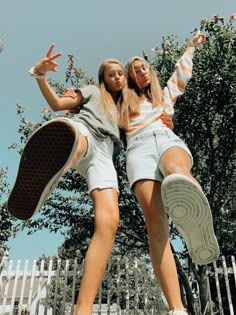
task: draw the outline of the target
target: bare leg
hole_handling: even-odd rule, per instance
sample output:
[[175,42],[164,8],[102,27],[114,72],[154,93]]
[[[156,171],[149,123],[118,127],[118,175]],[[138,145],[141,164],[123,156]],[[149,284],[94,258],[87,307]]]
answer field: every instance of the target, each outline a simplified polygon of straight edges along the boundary
[[192,180],[200,187],[200,185],[197,181],[192,175],[190,171],[191,167],[191,161],[190,157],[186,151],[179,147],[173,147],[164,152],[160,159],[160,166],[159,164],[160,169],[165,177],[171,174],[180,174],[184,175],[188,177]]
[[176,267],[169,240],[169,228],[166,214],[161,199],[161,185],[159,182],[148,180],[140,180],[135,184],[134,189],[135,194],[144,212],[149,239],[150,253],[154,270],[156,275],[160,282],[162,288],[170,308],[184,309],[181,299],[178,279]]
[[84,271],[81,283],[80,290],[74,315],[91,315],[92,311],[92,307],[108,261],[111,252],[119,222],[118,195],[117,191],[111,188],[108,189],[96,190],[91,193],[93,199],[95,210],[95,231],[89,246],[85,259]]

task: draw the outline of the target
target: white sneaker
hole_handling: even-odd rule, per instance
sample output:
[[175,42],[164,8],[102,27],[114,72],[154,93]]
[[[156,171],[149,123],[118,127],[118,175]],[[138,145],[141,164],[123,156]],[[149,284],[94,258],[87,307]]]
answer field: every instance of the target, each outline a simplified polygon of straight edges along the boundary
[[169,313],[168,311],[168,315],[188,315],[187,311],[183,310],[179,310],[175,309],[173,311],[172,309]]
[[79,131],[74,125],[72,121],[67,118],[56,118],[46,123],[35,131],[28,140],[24,148],[21,158],[16,181],[9,197],[7,205],[9,212],[18,219],[27,220],[37,213],[52,191],[56,188],[57,184],[73,156],[78,144],[79,138]]
[[163,203],[168,214],[172,219],[176,227],[183,237],[186,243],[190,255],[192,259],[196,264],[203,265],[213,262],[219,257],[220,252],[218,243],[214,232],[212,216],[211,210],[207,199],[199,186],[186,176],[179,174],[173,174],[166,177],[163,181],[161,186]]

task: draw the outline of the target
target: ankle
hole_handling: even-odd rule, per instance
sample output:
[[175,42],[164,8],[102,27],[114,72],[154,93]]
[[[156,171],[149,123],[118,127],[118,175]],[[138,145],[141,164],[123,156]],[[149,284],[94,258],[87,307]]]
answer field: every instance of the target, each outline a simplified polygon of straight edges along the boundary
[[92,313],[92,306],[80,303],[77,303],[77,304],[74,311],[73,315],[91,315]]
[[169,310],[168,315],[188,315],[187,310],[184,308],[175,308],[177,307],[173,308],[170,312]]

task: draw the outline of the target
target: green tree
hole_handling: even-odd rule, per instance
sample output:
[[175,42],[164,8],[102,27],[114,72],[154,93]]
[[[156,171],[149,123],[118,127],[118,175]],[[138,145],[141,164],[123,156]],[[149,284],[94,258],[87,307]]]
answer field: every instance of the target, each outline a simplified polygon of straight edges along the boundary
[[[0,263],[5,251],[9,249],[8,248],[6,244],[10,237],[14,235],[16,231],[14,227],[13,226],[13,219],[8,212],[6,208],[6,203],[7,197],[9,193],[9,184],[7,180],[7,167],[0,167]],[[4,52],[3,51],[3,42],[1,37],[0,39],[0,53]]]
[[4,52],[3,51],[3,42],[1,37],[0,39],[0,53]]
[[8,250],[8,245],[7,247],[6,243],[10,238],[11,237],[15,235],[16,231],[15,227],[13,226],[14,222],[12,217],[7,210],[6,203],[7,197],[9,193],[9,184],[7,180],[7,168],[0,167],[0,261],[3,256],[5,251]]

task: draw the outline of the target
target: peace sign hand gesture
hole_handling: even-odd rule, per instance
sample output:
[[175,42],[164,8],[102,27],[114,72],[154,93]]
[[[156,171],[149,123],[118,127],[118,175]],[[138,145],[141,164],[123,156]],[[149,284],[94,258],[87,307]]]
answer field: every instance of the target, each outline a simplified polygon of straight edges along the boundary
[[52,44],[49,49],[45,56],[39,61],[35,64],[34,69],[34,71],[36,74],[44,76],[48,71],[57,72],[56,66],[57,68],[58,64],[54,60],[61,56],[63,54],[60,52],[54,55],[51,55],[55,46],[55,44]]

